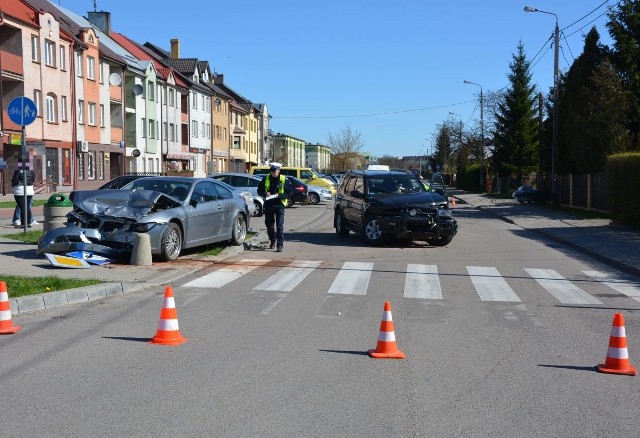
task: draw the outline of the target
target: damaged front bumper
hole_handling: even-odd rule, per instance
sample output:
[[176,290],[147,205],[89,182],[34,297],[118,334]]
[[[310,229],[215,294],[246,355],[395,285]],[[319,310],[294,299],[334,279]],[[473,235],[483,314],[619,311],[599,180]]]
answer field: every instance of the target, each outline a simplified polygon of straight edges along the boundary
[[67,226],[51,230],[45,233],[40,239],[38,243],[37,254],[42,255],[46,253],[57,254],[64,254],[75,251],[86,251],[112,258],[119,258],[132,251],[133,244],[125,242],[110,242],[106,245],[99,230],[90,228],[82,228],[68,223]]
[[382,215],[378,217],[378,221],[383,232],[389,235],[393,235],[401,239],[421,240],[426,239],[438,239],[442,237],[454,236],[457,233],[458,227],[457,221],[452,217],[450,210],[437,210],[435,209],[423,210],[416,208],[404,207],[399,215]]

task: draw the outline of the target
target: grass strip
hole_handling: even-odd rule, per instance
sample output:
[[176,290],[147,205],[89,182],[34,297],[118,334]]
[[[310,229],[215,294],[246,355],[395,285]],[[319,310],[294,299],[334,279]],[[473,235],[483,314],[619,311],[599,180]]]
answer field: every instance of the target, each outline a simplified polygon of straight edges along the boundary
[[41,277],[9,276],[0,277],[0,281],[5,281],[7,288],[9,298],[15,298],[24,296],[40,294],[48,292],[71,289],[81,287],[94,285],[103,283],[102,281],[89,279],[65,279],[53,276]]

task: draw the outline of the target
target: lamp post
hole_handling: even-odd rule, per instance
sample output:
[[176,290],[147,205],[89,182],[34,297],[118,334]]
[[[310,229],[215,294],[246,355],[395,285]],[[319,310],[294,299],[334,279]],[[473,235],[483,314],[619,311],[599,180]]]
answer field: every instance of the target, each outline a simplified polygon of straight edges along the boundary
[[481,157],[480,155],[481,163],[481,170],[480,174],[481,180],[480,182],[481,188],[484,184],[484,149],[485,145],[484,136],[483,108],[483,90],[482,85],[477,83],[466,80],[462,81],[466,84],[470,84],[475,85],[480,87],[480,114],[481,136]]
[[461,116],[458,114],[453,112],[449,112],[449,116],[450,115],[456,116],[460,118],[459,139],[460,143],[462,144],[462,139],[463,125],[462,116]]
[[556,206],[558,201],[557,186],[557,177],[556,173],[557,167],[557,122],[558,116],[557,107],[559,88],[559,71],[558,67],[559,51],[559,35],[558,16],[554,13],[537,9],[529,6],[524,6],[524,12],[538,12],[555,16],[554,44],[554,70],[553,93],[552,138],[552,154],[551,159],[552,163],[551,176],[552,180],[551,185],[551,197],[552,205]]

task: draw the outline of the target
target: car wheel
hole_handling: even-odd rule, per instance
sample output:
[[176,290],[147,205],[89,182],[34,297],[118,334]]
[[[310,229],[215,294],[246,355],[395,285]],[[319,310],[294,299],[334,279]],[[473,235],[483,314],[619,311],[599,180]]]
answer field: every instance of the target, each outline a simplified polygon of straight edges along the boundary
[[177,259],[181,252],[182,246],[182,232],[180,228],[176,223],[171,222],[167,224],[161,240],[161,249],[160,258],[164,261],[171,261]]
[[349,235],[349,229],[345,227],[346,223],[346,222],[341,212],[336,212],[335,221],[335,223],[336,233],[338,237],[348,237]]
[[254,201],[255,209],[254,216],[257,217],[259,217],[263,215],[263,208],[259,201],[258,203],[257,200],[255,203]]
[[428,239],[427,241],[430,245],[435,246],[445,246],[449,244],[452,240],[454,236],[445,236],[437,239]]
[[363,232],[366,242],[372,245],[378,245],[382,243],[384,239],[384,235],[380,227],[378,219],[374,217],[366,218],[363,230]]
[[247,231],[247,227],[245,219],[242,214],[238,214],[233,222],[232,235],[231,243],[236,246],[242,245],[245,240]]
[[309,204],[316,205],[320,203],[320,199],[318,194],[316,193],[310,193],[308,196],[308,200]]

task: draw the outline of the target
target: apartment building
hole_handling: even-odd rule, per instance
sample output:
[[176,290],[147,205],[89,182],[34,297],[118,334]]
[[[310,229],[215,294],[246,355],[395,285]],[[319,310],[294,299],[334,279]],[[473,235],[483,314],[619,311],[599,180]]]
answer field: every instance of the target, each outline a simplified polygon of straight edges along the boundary
[[328,171],[331,167],[331,152],[329,147],[325,145],[317,144],[305,144],[306,166],[322,172]]
[[274,161],[280,162],[287,166],[302,167],[306,167],[305,142],[302,140],[286,134],[280,133],[274,134]]

